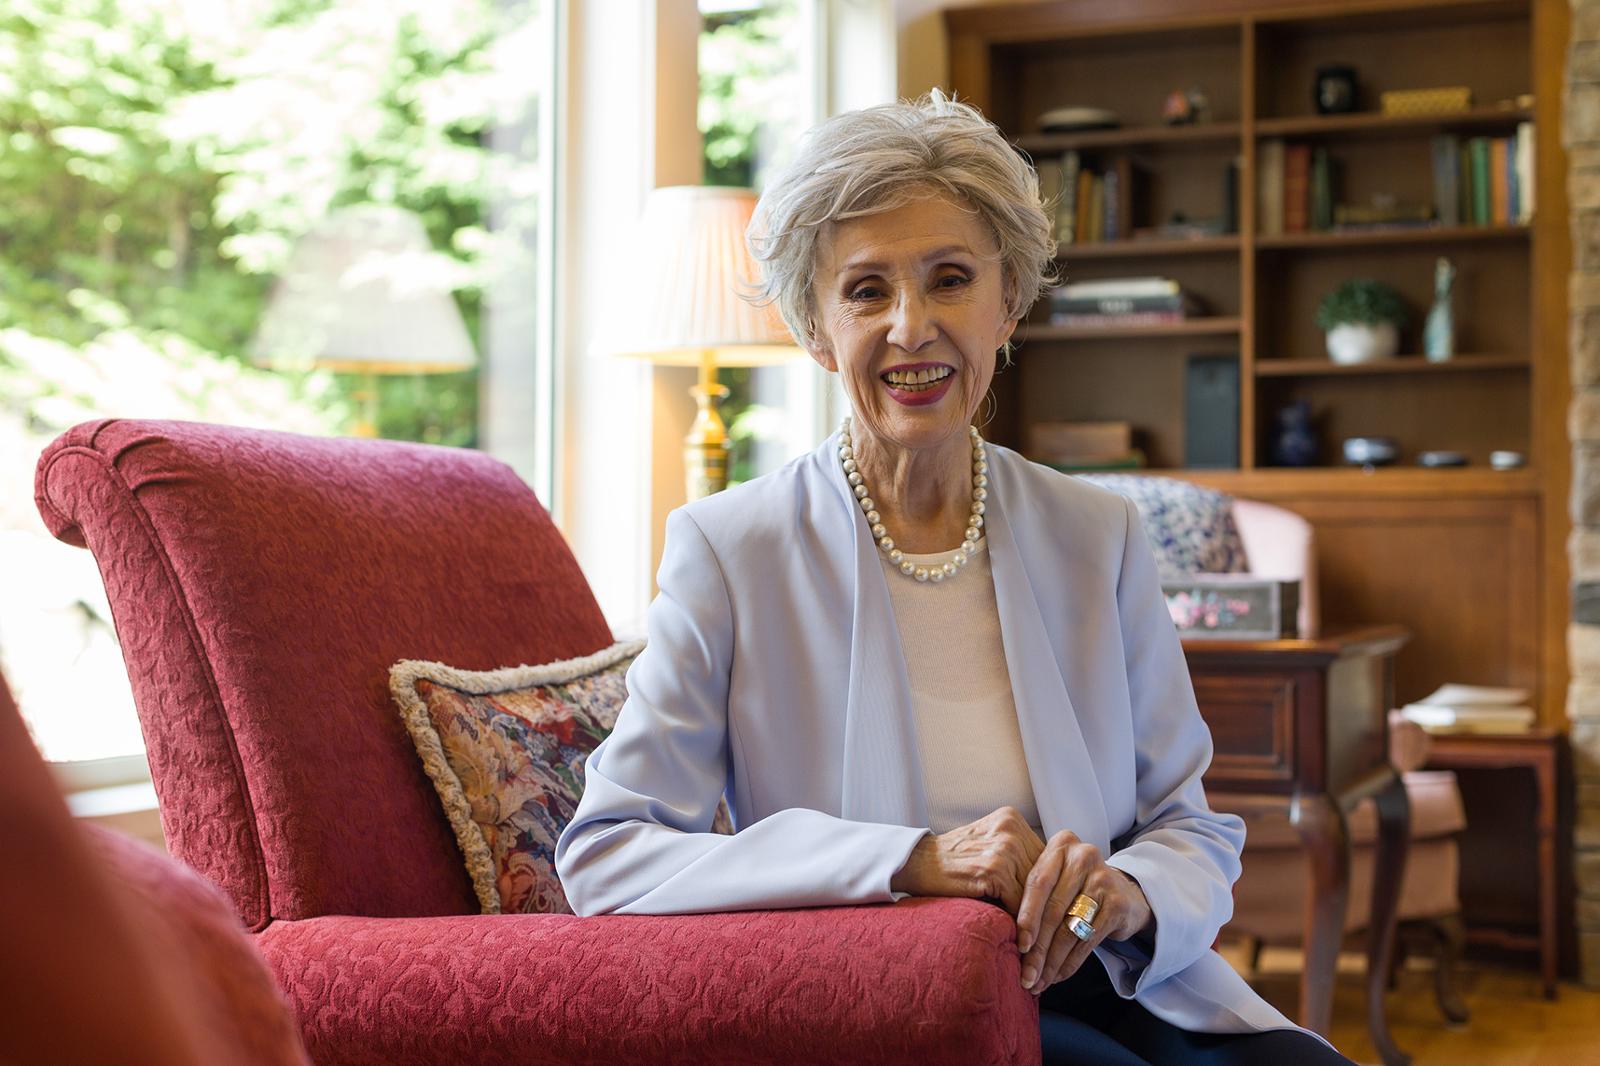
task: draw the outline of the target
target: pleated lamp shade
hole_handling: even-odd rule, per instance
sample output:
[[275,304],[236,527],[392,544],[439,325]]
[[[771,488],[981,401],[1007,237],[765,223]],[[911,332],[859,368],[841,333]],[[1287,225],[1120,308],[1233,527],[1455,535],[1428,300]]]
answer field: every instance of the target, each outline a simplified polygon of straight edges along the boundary
[[470,338],[450,290],[448,261],[434,253],[421,219],[411,212],[389,205],[363,204],[333,210],[295,245],[289,264],[270,295],[253,346],[253,361],[266,366],[313,366],[345,373],[376,374],[438,373],[470,369],[477,362]]
[[676,185],[651,191],[640,221],[636,258],[630,271],[638,286],[609,329],[603,330],[595,348],[599,353],[643,358],[662,365],[703,366],[710,360],[719,366],[759,366],[782,362],[800,355],[774,307],[758,305],[747,298],[756,281],[756,267],[745,246],[745,233],[757,199],[753,191],[742,188]]

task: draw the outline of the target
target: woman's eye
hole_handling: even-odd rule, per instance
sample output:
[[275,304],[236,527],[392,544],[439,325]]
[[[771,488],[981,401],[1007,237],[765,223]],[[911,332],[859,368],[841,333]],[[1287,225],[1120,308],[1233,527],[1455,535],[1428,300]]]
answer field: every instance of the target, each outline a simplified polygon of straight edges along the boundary
[[875,286],[869,285],[865,285],[852,290],[849,294],[849,299],[859,301],[877,298],[881,295],[881,291]]
[[936,284],[942,288],[953,288],[962,286],[968,284],[970,280],[966,275],[954,273],[940,276]]

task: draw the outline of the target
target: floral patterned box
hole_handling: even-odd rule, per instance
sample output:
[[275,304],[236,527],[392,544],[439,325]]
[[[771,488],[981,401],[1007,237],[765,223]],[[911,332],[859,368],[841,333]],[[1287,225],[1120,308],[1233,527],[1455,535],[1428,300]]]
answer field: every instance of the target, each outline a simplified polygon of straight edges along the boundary
[[1186,639],[1269,640],[1296,636],[1300,582],[1268,579],[1245,574],[1194,574],[1180,579],[1165,579],[1162,585],[1170,615],[1181,636]]

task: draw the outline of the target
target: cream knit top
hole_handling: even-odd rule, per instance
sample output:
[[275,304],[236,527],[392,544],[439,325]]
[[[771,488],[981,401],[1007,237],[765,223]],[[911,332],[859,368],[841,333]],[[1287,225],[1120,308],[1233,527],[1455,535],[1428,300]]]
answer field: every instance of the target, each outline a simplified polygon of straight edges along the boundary
[[[1040,820],[1025,759],[1003,646],[992,573],[985,538],[979,539],[966,567],[954,577],[938,584],[910,581],[880,552],[908,670],[931,829],[938,834],[973,821],[1005,805],[1014,806],[1038,833]],[[938,566],[954,557],[955,551],[904,557],[918,565]]]

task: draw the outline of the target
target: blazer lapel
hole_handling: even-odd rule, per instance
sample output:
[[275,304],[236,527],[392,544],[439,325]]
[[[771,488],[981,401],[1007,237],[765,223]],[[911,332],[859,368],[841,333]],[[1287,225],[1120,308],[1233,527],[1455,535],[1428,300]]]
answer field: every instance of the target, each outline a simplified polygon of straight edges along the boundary
[[[1052,644],[1030,581],[1030,572],[1047,581],[1062,571],[1050,562],[1047,545],[1040,545],[1021,517],[1027,512],[1018,507],[1020,529],[1014,530],[1005,507],[1023,487],[1013,475],[1012,458],[991,445],[990,491],[985,526],[1003,642],[1025,755],[1045,835],[1069,828],[1081,838],[1107,850],[1110,842],[1104,797]],[[1046,588],[1046,595],[1073,595],[1070,588]]]
[[906,664],[877,547],[837,458],[837,432],[820,449],[821,470],[846,510],[854,536],[833,546],[827,563],[853,576],[854,604],[851,623],[848,697],[846,707],[841,817],[851,820],[925,828],[928,816]]

